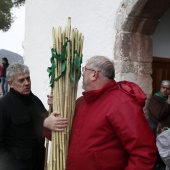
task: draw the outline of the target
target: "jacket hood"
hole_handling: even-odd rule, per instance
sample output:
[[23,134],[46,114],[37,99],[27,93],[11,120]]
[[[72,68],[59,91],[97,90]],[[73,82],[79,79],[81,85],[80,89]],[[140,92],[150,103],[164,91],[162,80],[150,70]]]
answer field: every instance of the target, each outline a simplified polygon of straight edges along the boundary
[[107,91],[110,90],[114,89],[118,89],[117,83],[113,80],[103,86],[101,89],[95,90],[91,90],[86,92],[86,91],[82,93],[84,97],[86,102],[88,103],[93,101],[100,97],[100,95],[101,95]]
[[136,84],[132,82],[128,81],[119,81],[121,82],[117,82],[120,89],[129,95],[137,101],[142,108],[145,106],[145,101],[147,97],[146,96],[146,95],[140,87]]
[[110,82],[103,86],[101,89],[88,91],[89,92],[83,92],[83,96],[84,96],[86,102],[91,102],[98,98],[98,97],[106,91],[115,89],[119,89],[135,100],[142,108],[145,106],[146,95],[145,94],[140,87],[136,84],[132,82],[128,81],[121,81],[117,82],[114,80]]

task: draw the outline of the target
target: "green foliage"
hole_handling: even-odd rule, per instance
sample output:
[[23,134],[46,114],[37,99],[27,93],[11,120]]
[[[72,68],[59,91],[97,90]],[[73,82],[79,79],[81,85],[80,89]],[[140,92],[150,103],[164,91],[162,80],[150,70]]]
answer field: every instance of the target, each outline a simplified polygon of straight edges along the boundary
[[20,5],[24,5],[25,1],[26,0],[0,0],[0,30],[4,31],[5,32],[9,30],[11,26],[11,25],[14,21],[14,17],[12,12],[12,8],[22,6]]

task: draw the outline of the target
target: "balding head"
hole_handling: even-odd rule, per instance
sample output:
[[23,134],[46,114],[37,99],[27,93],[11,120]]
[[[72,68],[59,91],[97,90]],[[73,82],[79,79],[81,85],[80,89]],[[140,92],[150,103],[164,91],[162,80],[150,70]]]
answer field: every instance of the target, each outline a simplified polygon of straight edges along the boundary
[[168,80],[163,80],[161,84],[161,86],[160,91],[163,96],[166,97],[169,95],[170,95],[170,81]]
[[161,86],[170,88],[170,81],[168,80],[164,80],[161,82]]

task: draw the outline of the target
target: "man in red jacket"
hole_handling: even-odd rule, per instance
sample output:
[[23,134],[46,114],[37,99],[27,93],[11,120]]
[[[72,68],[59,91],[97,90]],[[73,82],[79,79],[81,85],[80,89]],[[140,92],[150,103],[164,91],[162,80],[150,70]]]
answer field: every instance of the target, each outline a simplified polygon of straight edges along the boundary
[[121,85],[114,80],[115,76],[114,64],[108,58],[101,56],[94,56],[88,60],[86,66],[82,68],[83,84],[83,90],[84,88],[83,96],[77,99],[75,115],[73,123],[67,162],[67,170],[152,170],[156,161],[157,149],[155,143],[155,139],[145,118],[142,107],[138,101],[141,92],[140,89],[134,88],[127,85]]

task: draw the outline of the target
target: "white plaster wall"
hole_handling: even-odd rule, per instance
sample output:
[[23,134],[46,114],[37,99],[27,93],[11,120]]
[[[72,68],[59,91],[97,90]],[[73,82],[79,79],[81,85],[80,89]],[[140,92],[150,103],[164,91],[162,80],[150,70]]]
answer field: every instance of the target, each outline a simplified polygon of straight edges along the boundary
[[[47,67],[51,65],[50,61],[52,44],[52,27],[59,28],[57,27],[61,26],[65,27],[67,25],[68,17],[71,17],[72,23],[71,22],[72,28],[76,28],[83,34],[85,39],[84,42],[83,54],[84,56],[83,60],[84,62],[90,57],[94,55],[103,55],[107,56],[112,59],[113,57],[113,50],[116,30],[115,29],[114,24],[115,15],[119,6],[120,0],[84,0],[86,1],[78,0],[49,0],[51,1],[43,0],[26,0],[26,14],[25,33],[25,37],[23,45],[24,47],[24,58],[25,64],[29,66],[31,72],[32,86],[32,91],[42,100],[46,107],[47,95],[50,91],[49,85],[49,79],[47,71]],[[80,96],[82,91],[81,88],[81,78],[79,84],[79,90],[78,96]]]

